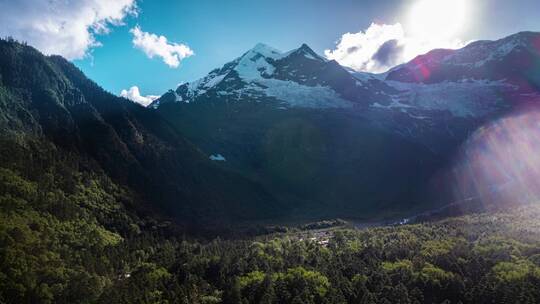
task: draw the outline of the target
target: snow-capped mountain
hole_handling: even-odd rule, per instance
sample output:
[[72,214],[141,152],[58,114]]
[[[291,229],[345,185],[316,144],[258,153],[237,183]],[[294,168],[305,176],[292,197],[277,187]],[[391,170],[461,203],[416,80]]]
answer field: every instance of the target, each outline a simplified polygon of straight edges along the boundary
[[216,165],[228,168],[261,182],[273,194],[304,213],[324,209],[324,216],[330,216],[332,209],[336,216],[345,216],[349,213],[360,214],[368,210],[419,207],[421,202],[449,204],[446,189],[435,189],[435,197],[427,197],[438,174],[450,166],[448,162],[466,139],[473,131],[495,117],[506,114],[521,103],[540,102],[540,33],[520,33],[500,40],[475,42],[460,50],[435,50],[380,75],[352,71],[320,56],[306,45],[285,53],[260,43],[238,58],[211,72],[204,78],[180,86],[166,93],[151,105],[201,149]]
[[[245,103],[259,103],[281,110],[304,109],[325,109],[343,112],[347,115],[356,115],[376,126],[427,144],[433,139],[431,134],[446,130],[453,135],[452,126],[463,124],[463,118],[472,124],[525,102],[540,101],[538,90],[540,86],[540,33],[523,32],[495,41],[476,41],[459,50],[434,50],[418,57],[408,63],[398,66],[383,74],[372,74],[353,71],[319,55],[305,44],[296,49],[284,53],[264,44],[258,44],[238,58],[211,72],[205,77],[194,82],[182,84],[175,90],[171,90],[152,103],[151,107],[157,108],[165,104],[196,104],[200,103],[238,105]],[[189,113],[191,107],[185,107]]]
[[405,103],[426,110],[446,110],[455,116],[468,117],[483,117],[490,114],[527,104],[540,102],[540,33],[528,32],[522,32],[494,41],[476,41],[461,49],[455,50],[438,49],[417,57],[408,63],[396,67],[384,74],[379,76],[386,84],[401,91]]
[[461,49],[455,50],[438,49],[417,57],[410,62],[397,67],[387,73],[386,79],[404,82],[438,83],[446,81],[461,81],[469,79],[486,80],[504,80],[509,83],[521,81],[523,77],[539,83],[540,79],[539,73],[540,63],[540,33],[530,32],[522,32],[496,41],[479,41],[473,42]]
[[260,101],[264,100],[277,102],[282,107],[331,108],[349,108],[355,106],[366,106],[376,101],[385,102],[390,100],[389,93],[395,92],[378,79],[358,79],[349,73],[335,61],[329,61],[317,54],[305,44],[297,49],[284,53],[263,44],[257,44],[254,48],[248,51],[240,57],[218,69],[213,70],[205,77],[194,82],[181,85],[174,91],[170,91],[150,106],[156,108],[161,104],[169,102],[196,102],[203,98],[218,98],[226,101],[243,100]]
[[[267,45],[259,44],[238,58],[211,72],[202,79],[181,85],[175,90],[171,90],[152,103],[150,107],[157,108],[162,104],[172,102],[193,103],[207,100],[229,102],[241,101],[258,102],[271,102],[280,109],[295,108],[313,108],[358,109],[407,113],[410,119],[422,120],[440,116],[442,111],[458,117],[480,117],[497,111],[506,106],[504,98],[511,95],[530,94],[535,92],[540,82],[539,70],[540,34],[523,32],[495,41],[476,41],[459,50],[434,50],[409,62],[380,75],[352,71],[320,56],[305,44],[297,49],[283,53]],[[527,79],[528,87],[524,88],[523,79]]]

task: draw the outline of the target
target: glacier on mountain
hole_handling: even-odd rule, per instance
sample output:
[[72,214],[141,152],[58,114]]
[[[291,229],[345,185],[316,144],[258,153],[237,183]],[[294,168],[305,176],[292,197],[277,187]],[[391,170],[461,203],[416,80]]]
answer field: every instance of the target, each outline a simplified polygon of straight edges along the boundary
[[[503,99],[500,93],[503,90],[512,90],[512,86],[507,84],[502,81],[478,80],[466,80],[458,82],[444,82],[432,84],[414,83],[407,83],[395,81],[387,81],[387,84],[399,90],[401,93],[395,96],[396,103],[393,107],[403,106],[425,110],[431,110],[448,111],[453,115],[457,117],[474,117],[483,115],[488,113],[495,109],[497,105],[502,103]],[[393,108],[390,104],[387,108]]]
[[[285,53],[264,44],[259,43],[240,57],[211,72],[205,77],[193,82],[179,86],[173,93],[175,97],[163,102],[202,102],[206,100],[247,101],[254,102],[277,101],[276,108],[282,109],[297,108],[334,108],[349,109],[357,107],[382,111],[407,113],[411,119],[426,120],[430,114],[425,112],[446,112],[457,118],[479,117],[495,111],[505,105],[504,100],[506,94],[517,90],[505,79],[484,79],[466,75],[455,78],[451,73],[448,80],[436,80],[425,83],[423,79],[415,79],[415,73],[420,73],[419,69],[439,68],[442,64],[458,67],[467,65],[469,71],[489,61],[499,60],[517,49],[526,48],[530,33],[523,33],[495,41],[476,41],[459,50],[434,50],[408,63],[396,67],[383,74],[358,73],[320,56],[304,44],[298,48]],[[157,108],[162,100],[158,100],[150,106]]]

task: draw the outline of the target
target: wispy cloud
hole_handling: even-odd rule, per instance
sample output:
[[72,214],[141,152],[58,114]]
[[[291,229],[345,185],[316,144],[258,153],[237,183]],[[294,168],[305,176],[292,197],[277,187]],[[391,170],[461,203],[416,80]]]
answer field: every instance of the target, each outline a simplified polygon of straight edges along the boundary
[[80,59],[86,56],[91,48],[102,45],[96,40],[96,35],[109,33],[112,26],[122,25],[127,15],[137,15],[137,8],[135,0],[83,0],[61,1],[39,0],[19,0],[15,1],[0,1],[0,36],[4,37],[9,36],[28,43],[47,54],[58,54],[70,59]]
[[159,96],[154,95],[150,95],[142,96],[138,87],[137,86],[133,86],[127,90],[125,89],[121,91],[120,96],[131,100],[140,104],[144,106],[147,106],[152,103],[155,99],[159,98]]
[[195,54],[187,45],[177,43],[169,42],[167,38],[161,35],[159,36],[155,34],[142,31],[140,27],[136,26],[129,31],[133,34],[133,46],[142,50],[149,58],[158,57],[162,59],[165,64],[172,68],[178,68],[182,60]]
[[337,61],[341,64],[349,67],[357,71],[361,71],[377,73],[383,72],[397,65],[408,61],[419,55],[436,48],[458,48],[465,45],[460,39],[442,41],[440,40],[424,40],[407,35],[403,26],[399,22],[393,25],[372,23],[368,29],[355,33],[345,33],[338,42],[335,49],[331,50],[325,50],[326,57]]

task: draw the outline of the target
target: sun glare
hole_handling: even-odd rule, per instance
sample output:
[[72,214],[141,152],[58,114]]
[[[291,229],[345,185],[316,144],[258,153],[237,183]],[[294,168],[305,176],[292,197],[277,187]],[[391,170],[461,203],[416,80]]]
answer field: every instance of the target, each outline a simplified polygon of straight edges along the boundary
[[461,156],[453,170],[453,176],[455,188],[454,193],[457,202],[473,199],[478,200],[485,205],[525,203],[535,202],[540,199],[540,157],[537,152],[540,148],[540,111],[525,111],[501,119],[479,129],[468,139],[463,148]]
[[427,40],[441,40],[454,38],[465,28],[467,8],[466,0],[418,0],[413,6],[409,13],[408,21],[411,34],[420,39]]

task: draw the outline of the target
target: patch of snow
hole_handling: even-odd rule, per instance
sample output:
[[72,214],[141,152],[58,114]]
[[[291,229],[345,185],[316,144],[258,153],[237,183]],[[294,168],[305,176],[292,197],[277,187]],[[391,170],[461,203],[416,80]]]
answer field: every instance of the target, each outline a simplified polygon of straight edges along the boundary
[[415,115],[410,113],[409,114],[408,112],[409,117],[413,118],[414,119],[425,120],[430,118],[426,116]]
[[505,56],[511,52],[517,45],[511,43],[507,43],[496,49],[495,51],[487,53],[487,57],[486,57],[471,64],[464,64],[467,65],[471,65],[477,68],[481,67],[487,63],[501,58]]
[[268,58],[277,59],[281,57],[282,53],[278,50],[267,45],[262,43],[258,43],[255,47],[246,53],[246,54],[251,53],[257,53],[263,55],[263,56]]
[[[179,102],[183,101],[182,95],[181,97],[176,91],[173,91],[173,93],[175,97],[175,102]],[[186,102],[189,102],[187,99]]]
[[263,78],[263,75],[267,77],[271,76],[275,72],[275,67],[270,62],[270,60],[276,60],[282,56],[281,52],[263,44],[257,44],[254,48],[245,53],[242,57],[238,59],[238,63],[234,69],[243,80],[248,81]]
[[[187,87],[187,97],[184,101],[188,103],[190,99],[206,93],[212,89],[220,83],[228,74],[227,70],[221,74],[219,74],[216,72],[212,72],[205,77],[189,83],[185,84]],[[177,101],[182,101],[182,99],[177,98]]]
[[507,90],[511,88],[502,81],[476,80],[469,80],[460,82],[445,82],[433,84],[428,84],[406,83],[394,81],[387,81],[387,84],[403,92],[398,96],[394,96],[394,101],[399,100],[405,101],[408,106],[424,110],[446,110],[456,117],[473,117],[480,116],[489,112],[493,109],[495,105],[502,101],[500,94],[501,90]]
[[398,100],[394,99],[393,99],[391,103],[388,105],[382,105],[378,103],[377,102],[370,106],[377,108],[391,109],[394,108],[412,108],[412,106],[405,104],[399,102]]
[[233,94],[232,92],[224,91],[219,91],[218,90],[217,95],[222,96],[232,95]]
[[209,159],[213,161],[226,161],[225,157],[223,155],[219,154],[214,154],[216,155],[212,154],[214,155],[210,155]]
[[364,72],[349,71],[350,74],[361,82],[366,82],[370,80],[381,80],[383,79],[379,79],[379,77],[375,74]]
[[257,79],[263,78],[262,75],[268,76],[272,75],[275,71],[275,67],[268,62],[267,58],[259,55],[255,55],[254,57],[247,58],[243,58],[238,64],[235,68],[238,74],[242,79],[247,81]]
[[475,63],[475,66],[478,67],[483,65],[487,62],[497,59],[499,59],[507,55],[515,48],[520,45],[519,41],[511,40],[498,46],[493,52],[489,52],[487,57],[484,59]]
[[317,60],[317,58],[316,58],[312,55],[306,52],[304,52],[304,57],[309,58],[307,59]]
[[208,89],[212,88],[221,82],[227,75],[228,74],[224,74],[222,75],[218,75],[212,78],[208,79],[208,80],[205,84],[204,82],[204,87]]
[[[306,58],[313,60],[327,62],[329,61],[326,58],[319,56],[315,54],[315,56],[312,54],[307,50],[306,51],[305,47],[310,48],[304,45],[299,48],[291,50],[282,54],[276,58],[273,59],[278,60],[280,60],[288,57],[293,54],[297,53],[301,54]],[[289,66],[284,66],[285,69]]]
[[470,44],[464,48],[458,50],[442,59],[442,62],[448,63],[453,65],[473,67],[476,68],[481,67],[489,62],[500,60],[509,54],[518,47],[526,47],[527,43],[527,39],[518,35],[514,35],[497,41],[477,41]]
[[322,108],[345,108],[352,107],[352,103],[342,98],[334,91],[328,87],[318,86],[305,86],[292,81],[287,81],[272,79],[264,79],[258,82],[265,87],[264,92],[266,96],[269,96],[285,102],[289,105],[293,107]]

